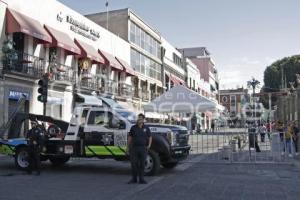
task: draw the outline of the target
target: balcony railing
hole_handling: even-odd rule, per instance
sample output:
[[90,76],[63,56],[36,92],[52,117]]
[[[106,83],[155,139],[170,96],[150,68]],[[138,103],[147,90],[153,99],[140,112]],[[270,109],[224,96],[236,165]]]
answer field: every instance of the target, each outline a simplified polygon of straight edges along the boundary
[[80,87],[82,88],[94,90],[98,90],[99,88],[99,79],[95,76],[91,74],[82,74],[81,77],[81,79],[79,83]]
[[133,91],[133,89],[131,85],[123,83],[119,83],[119,88],[118,95],[122,97],[132,97]]
[[106,93],[114,95],[118,95],[118,86],[119,86],[117,81],[112,80],[108,80],[106,84],[104,85],[106,85],[105,90]]
[[149,101],[150,99],[150,95],[148,91],[140,89],[141,88],[134,88],[133,91],[133,97],[137,99],[142,99],[144,101]]
[[4,57],[6,58],[2,60],[3,67],[3,72],[6,73],[22,74],[23,75],[38,79],[42,77],[46,73],[48,73],[50,81],[64,81],[71,82],[75,81],[75,74],[73,69],[74,67],[64,65],[60,63],[54,62],[50,63],[42,58],[38,57],[19,51],[13,51]]
[[75,82],[75,75],[74,67],[69,66],[55,62],[56,63],[50,63],[49,66],[49,76],[50,80],[55,81],[59,81],[68,82],[72,83]]
[[151,101],[160,96],[162,94],[156,93],[152,93],[151,91]]
[[140,91],[142,92],[141,97],[142,95],[142,100],[145,101],[149,101],[150,100],[150,96],[148,91]]
[[15,73],[24,75],[36,78],[41,78],[42,76],[46,71],[46,63],[44,59],[39,57],[34,56],[23,52],[17,51],[12,51],[12,52],[6,55],[2,62],[3,62],[3,72],[6,73]]

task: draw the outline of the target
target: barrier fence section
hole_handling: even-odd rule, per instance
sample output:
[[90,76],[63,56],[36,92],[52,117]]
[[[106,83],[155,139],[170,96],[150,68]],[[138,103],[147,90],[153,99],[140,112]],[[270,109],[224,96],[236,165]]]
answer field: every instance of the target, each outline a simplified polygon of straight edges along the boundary
[[295,150],[297,145],[291,140],[284,138],[283,134],[275,132],[271,133],[263,133],[261,134],[249,131],[243,128],[235,129],[223,128],[215,131],[200,133],[192,132],[189,138],[189,142],[191,146],[191,154],[200,154],[205,155],[203,161],[214,162],[226,162],[249,163],[256,162],[254,163],[265,162],[284,162],[282,163],[290,162],[297,153]]

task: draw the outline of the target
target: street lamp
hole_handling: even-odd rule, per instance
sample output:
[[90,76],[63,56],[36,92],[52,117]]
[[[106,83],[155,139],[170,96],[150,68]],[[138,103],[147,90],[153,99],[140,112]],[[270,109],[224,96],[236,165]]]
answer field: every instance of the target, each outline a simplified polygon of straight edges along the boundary
[[256,107],[254,99],[255,93],[255,91],[256,87],[261,83],[253,77],[252,78],[251,80],[247,81],[247,85],[248,87],[252,87],[253,91],[253,97],[252,99],[254,107],[254,114],[251,116],[254,116],[254,122],[256,126],[256,120],[255,122],[256,114]]

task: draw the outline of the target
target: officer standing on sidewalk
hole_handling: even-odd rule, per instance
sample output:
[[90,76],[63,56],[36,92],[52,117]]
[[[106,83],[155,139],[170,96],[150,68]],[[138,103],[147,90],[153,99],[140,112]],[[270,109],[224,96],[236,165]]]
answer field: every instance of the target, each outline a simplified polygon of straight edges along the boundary
[[150,130],[147,126],[144,125],[145,117],[143,114],[139,114],[137,122],[131,129],[128,136],[128,145],[132,170],[132,179],[128,182],[129,184],[136,183],[137,183],[137,176],[139,176],[139,183],[142,184],[147,184],[147,183],[144,179],[144,174],[145,162],[147,154],[147,152],[150,148],[152,143],[152,138]]
[[32,128],[29,130],[27,134],[29,151],[29,164],[28,173],[31,174],[34,169],[37,173],[37,175],[40,175],[41,164],[40,157],[40,153],[42,149],[43,139],[43,131],[42,127],[38,126],[37,122],[33,121],[31,123]]

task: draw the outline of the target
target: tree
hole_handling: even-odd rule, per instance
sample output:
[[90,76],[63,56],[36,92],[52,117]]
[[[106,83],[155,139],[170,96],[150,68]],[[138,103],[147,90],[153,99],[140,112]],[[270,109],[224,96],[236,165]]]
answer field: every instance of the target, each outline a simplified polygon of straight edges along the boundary
[[264,72],[264,85],[266,90],[264,91],[268,91],[268,89],[280,89],[282,84],[282,72],[283,74],[283,78],[286,79],[287,86],[289,82],[295,82],[296,78],[295,74],[300,72],[300,55],[294,55],[296,56],[286,57],[273,63],[269,66],[268,66]]
[[[264,85],[262,89],[262,92],[275,92],[279,91],[282,87],[285,87],[282,82],[282,78],[283,78],[285,83],[286,83],[286,87],[289,87],[289,82],[296,82],[296,78],[295,74],[300,72],[300,55],[294,55],[296,56],[286,57],[277,61],[273,63],[265,69],[264,74]],[[265,97],[261,99],[264,106],[268,108],[267,97]],[[272,97],[272,102],[274,102],[278,99],[276,97]]]

